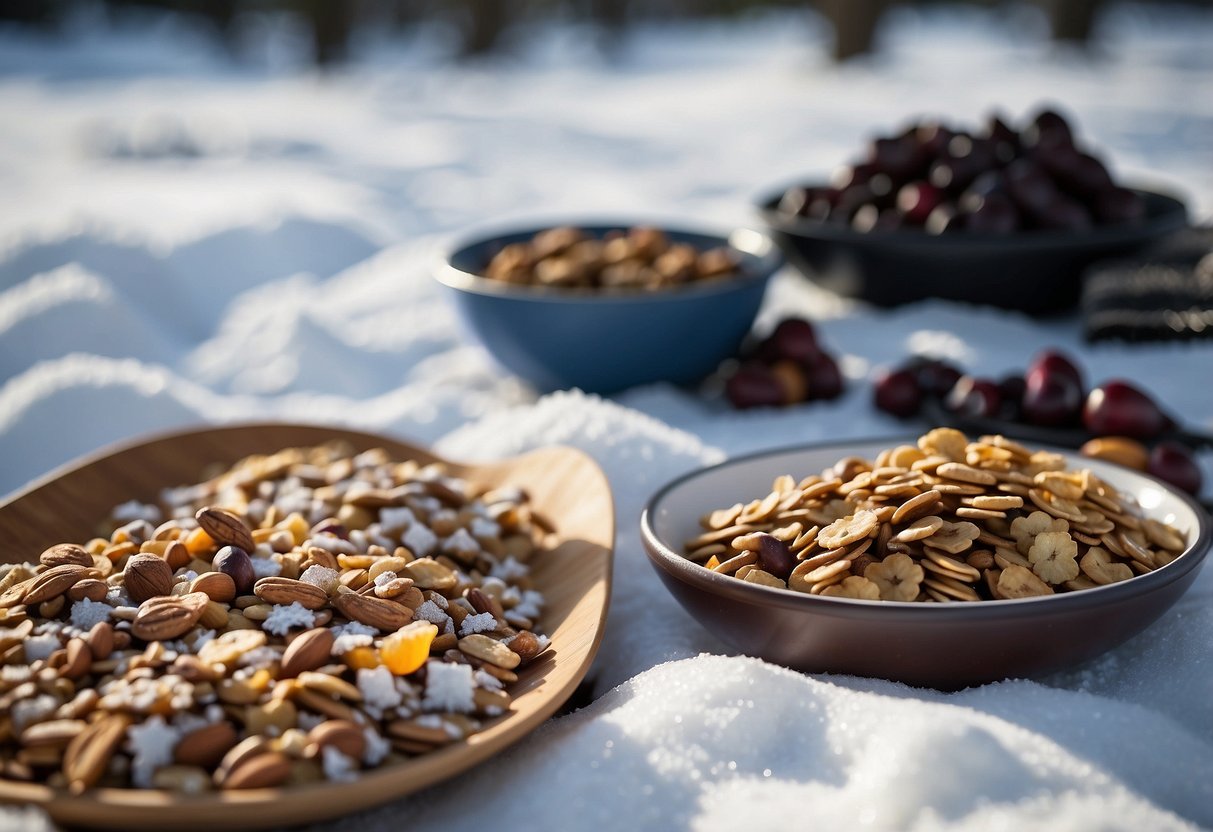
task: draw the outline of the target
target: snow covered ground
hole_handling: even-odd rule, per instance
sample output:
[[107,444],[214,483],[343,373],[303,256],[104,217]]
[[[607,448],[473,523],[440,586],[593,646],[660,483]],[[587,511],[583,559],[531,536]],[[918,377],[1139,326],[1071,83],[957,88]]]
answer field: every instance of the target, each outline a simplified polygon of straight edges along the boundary
[[[560,441],[592,452],[613,480],[619,521],[615,599],[595,676],[600,697],[590,708],[551,723],[502,759],[406,803],[408,821],[460,829],[508,826],[719,829],[805,817],[827,829],[1178,829],[1213,826],[1213,571],[1149,632],[1095,662],[1040,682],[1010,681],[949,696],[872,680],[798,675],[726,652],[682,612],[655,580],[636,539],[641,504],[665,479],[733,453],[811,440],[897,434],[906,428],[872,411],[862,377],[918,348],[955,358],[982,375],[1017,369],[1046,344],[1076,352],[1095,380],[1116,374],[1138,380],[1186,420],[1212,430],[1211,346],[1085,347],[1072,319],[1040,323],[995,310],[929,302],[887,313],[824,296],[787,272],[773,283],[759,326],[791,313],[813,316],[853,382],[844,399],[775,413],[737,414],[665,385],[628,391],[610,402],[569,392],[538,398],[458,334],[451,309],[427,274],[436,245],[470,224],[525,216],[637,211],[731,223],[753,222],[748,200],[770,182],[826,172],[849,157],[869,131],[926,111],[973,122],[995,105],[1018,117],[1043,98],[1063,105],[1123,172],[1185,193],[1197,219],[1213,214],[1213,14],[1150,5],[1113,7],[1094,59],[1047,46],[1032,13],[947,10],[889,15],[880,56],[836,68],[825,61],[823,27],[814,18],[770,17],[737,24],[642,28],[609,61],[584,53],[588,33],[569,27],[533,31],[522,57],[460,67],[443,60],[441,31],[397,41],[367,34],[361,61],[326,77],[297,67],[288,35],[272,30],[241,66],[182,24],[157,20],[135,30],[75,29],[65,41],[0,31],[0,493],[9,491],[86,451],[147,431],[209,421],[275,417],[348,423],[431,443],[448,456],[485,459]],[[397,828],[402,806],[336,823],[339,829]],[[38,825],[34,816],[4,814],[0,826]]]

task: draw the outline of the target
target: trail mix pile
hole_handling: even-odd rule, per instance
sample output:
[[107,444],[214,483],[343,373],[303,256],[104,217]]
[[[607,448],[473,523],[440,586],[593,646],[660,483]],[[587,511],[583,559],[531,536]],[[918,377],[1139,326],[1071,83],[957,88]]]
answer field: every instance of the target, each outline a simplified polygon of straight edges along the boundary
[[787,475],[779,477],[766,497],[712,512],[701,520],[705,533],[686,543],[687,557],[715,571],[749,582],[814,594],[870,600],[939,602],[1013,599],[1087,589],[1132,578],[1169,564],[1187,548],[1186,536],[1174,527],[1143,516],[1135,501],[1086,469],[1068,471],[1064,457],[1051,452],[1030,450],[1001,436],[984,436],[973,443],[957,430],[940,428],[921,436],[916,447],[907,445],[882,452],[874,462],[848,457],[822,473],[798,481]]
[[492,258],[485,271],[485,277],[509,283],[562,288],[637,291],[664,289],[688,283],[737,276],[738,264],[734,255],[725,247],[701,251],[686,243],[672,243],[661,229],[637,226],[627,230],[610,231],[600,239],[579,228],[561,227],[541,231],[529,241],[507,245]]
[[62,543],[43,552],[38,563],[0,566],[0,776],[81,790],[96,786],[159,788],[191,793],[353,779],[365,770],[458,741],[509,709],[515,670],[548,648],[548,639],[534,631],[544,598],[528,583],[529,563],[552,531],[516,487],[481,492],[436,465],[392,461],[383,449],[356,454],[335,444],[251,457],[204,483],[164,491],[159,506],[129,502],[115,509],[112,533],[80,545]]

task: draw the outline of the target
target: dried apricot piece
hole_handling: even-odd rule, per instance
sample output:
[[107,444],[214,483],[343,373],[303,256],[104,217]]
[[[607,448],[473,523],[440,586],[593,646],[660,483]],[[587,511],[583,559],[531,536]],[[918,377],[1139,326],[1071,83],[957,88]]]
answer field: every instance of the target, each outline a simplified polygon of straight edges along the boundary
[[395,675],[406,675],[412,673],[421,667],[429,657],[430,646],[438,632],[437,626],[427,621],[417,620],[410,623],[384,638],[379,650],[379,656],[382,663]]

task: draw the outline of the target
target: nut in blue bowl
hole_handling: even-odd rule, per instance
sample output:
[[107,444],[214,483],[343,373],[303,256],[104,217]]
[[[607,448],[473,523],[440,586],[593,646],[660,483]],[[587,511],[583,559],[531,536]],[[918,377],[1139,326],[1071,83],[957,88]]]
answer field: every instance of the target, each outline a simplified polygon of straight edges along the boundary
[[[734,268],[729,276],[657,285],[563,285],[559,279],[544,286],[487,277],[488,266],[509,247],[506,256],[553,226],[520,227],[503,233],[473,235],[453,245],[436,271],[436,278],[449,288],[463,325],[503,367],[544,391],[574,387],[605,395],[638,385],[656,382],[695,383],[715,370],[722,361],[734,354],[753,324],[770,277],[784,261],[768,236],[745,228],[725,234],[686,225],[660,228],[664,241],[680,251],[701,253],[724,249]],[[636,232],[638,222],[580,224],[576,227],[583,242],[604,244]]]

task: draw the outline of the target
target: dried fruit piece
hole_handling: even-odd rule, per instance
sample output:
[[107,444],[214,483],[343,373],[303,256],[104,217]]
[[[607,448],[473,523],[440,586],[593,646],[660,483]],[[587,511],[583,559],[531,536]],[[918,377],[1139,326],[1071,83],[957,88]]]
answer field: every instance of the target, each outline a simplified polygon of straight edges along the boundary
[[1134,573],[1130,567],[1120,562],[1113,562],[1111,555],[1101,547],[1094,546],[1089,548],[1079,563],[1082,572],[1096,584],[1103,585],[1123,581],[1132,578]]
[[1010,599],[1033,597],[1053,594],[1053,589],[1029,569],[1018,565],[1012,565],[1002,570],[997,582],[997,589],[1000,597]]
[[1015,539],[1017,548],[1021,554],[1026,556],[1030,547],[1039,534],[1053,532],[1068,532],[1069,524],[1065,519],[1055,518],[1042,511],[1033,511],[1029,516],[1017,518],[1012,522],[1010,531]]
[[865,509],[839,519],[822,529],[817,536],[818,545],[826,549],[838,549],[865,538],[875,531],[879,523],[879,519],[875,512]]
[[923,569],[911,558],[904,554],[894,554],[877,563],[868,566],[863,576],[877,586],[881,599],[888,601],[912,601],[918,596],[920,585],[924,577]]
[[438,627],[427,621],[414,621],[384,638],[379,650],[380,662],[396,675],[406,675],[414,672],[422,666],[428,658],[431,644],[438,633]]
[[881,592],[878,584],[864,576],[851,576],[843,579],[840,583],[827,587],[821,591],[821,595],[829,597],[841,597],[864,600],[881,600]]
[[1048,583],[1056,585],[1075,578],[1080,571],[1076,560],[1077,552],[1077,545],[1067,532],[1047,532],[1038,535],[1029,550],[1028,558],[1036,575]]

